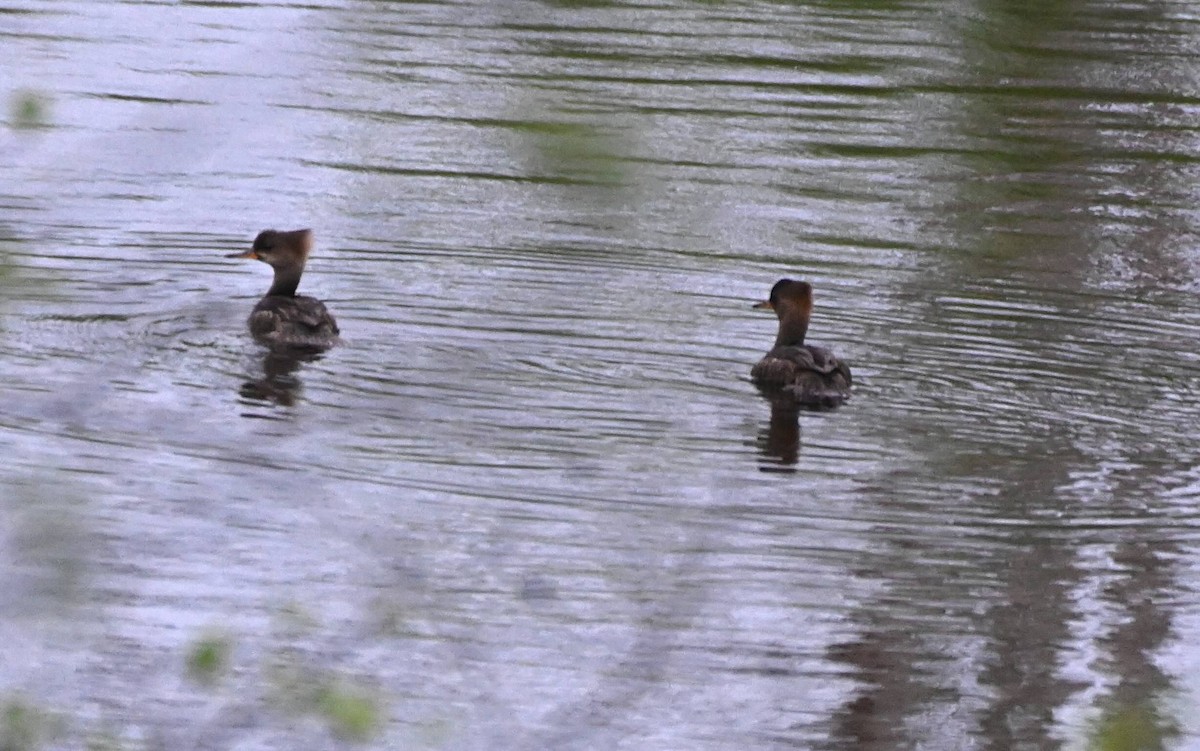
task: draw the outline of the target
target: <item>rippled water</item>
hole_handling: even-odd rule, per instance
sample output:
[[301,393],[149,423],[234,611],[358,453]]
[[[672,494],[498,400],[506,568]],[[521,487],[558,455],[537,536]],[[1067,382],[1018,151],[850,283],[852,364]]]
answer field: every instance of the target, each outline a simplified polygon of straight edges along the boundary
[[[57,748],[111,742],[125,748],[456,748],[1079,748],[1135,734],[1174,749],[1200,744],[1197,559],[1200,526],[1197,205],[1200,17],[1188,2],[400,3],[349,1],[324,4],[0,2],[0,88],[8,118],[0,132],[3,329],[0,333],[0,530],[0,697],[8,724]],[[855,369],[855,397],[836,412],[774,415],[747,375],[774,338],[775,321],[749,308],[783,275],[811,280],[819,296],[809,339],[833,347]],[[300,290],[322,297],[339,318],[346,344],[309,363],[271,359],[247,337],[243,320],[270,280],[267,267],[223,258],[269,227],[313,227],[318,243]],[[197,653],[214,643],[230,650],[206,681]]]

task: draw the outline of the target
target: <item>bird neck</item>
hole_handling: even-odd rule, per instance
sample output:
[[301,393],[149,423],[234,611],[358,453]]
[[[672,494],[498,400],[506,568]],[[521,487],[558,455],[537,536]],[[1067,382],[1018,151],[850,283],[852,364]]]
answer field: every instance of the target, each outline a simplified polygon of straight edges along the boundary
[[812,310],[812,302],[810,298],[798,301],[792,301],[777,308],[779,326],[775,346],[798,346],[803,344],[807,331]]
[[268,296],[277,296],[294,297],[303,271],[303,266],[293,266],[291,267],[275,267],[274,272],[274,281],[267,293]]
[[793,314],[781,318],[779,322],[779,329],[774,346],[798,346],[803,344],[806,335],[809,322],[808,316]]

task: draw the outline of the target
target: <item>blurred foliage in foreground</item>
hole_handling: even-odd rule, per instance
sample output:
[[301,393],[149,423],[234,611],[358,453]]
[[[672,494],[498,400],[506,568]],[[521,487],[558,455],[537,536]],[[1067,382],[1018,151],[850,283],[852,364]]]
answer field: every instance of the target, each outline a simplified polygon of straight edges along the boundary
[[50,102],[46,96],[37,92],[29,90],[22,90],[13,93],[10,97],[8,120],[12,128],[18,130],[31,130],[49,127],[50,123]]
[[342,739],[357,742],[369,741],[381,728],[383,723],[383,712],[377,692],[349,680],[330,671],[316,670],[292,661],[284,657],[271,667],[268,673],[274,690],[272,696],[274,705],[292,714],[309,715],[321,718],[332,733]]
[[224,634],[209,634],[199,639],[191,647],[186,659],[188,676],[194,681],[205,686],[213,687],[228,670],[232,649],[232,641]]
[[60,734],[63,725],[60,719],[34,706],[20,696],[10,696],[0,704],[0,751],[31,751],[42,747]]

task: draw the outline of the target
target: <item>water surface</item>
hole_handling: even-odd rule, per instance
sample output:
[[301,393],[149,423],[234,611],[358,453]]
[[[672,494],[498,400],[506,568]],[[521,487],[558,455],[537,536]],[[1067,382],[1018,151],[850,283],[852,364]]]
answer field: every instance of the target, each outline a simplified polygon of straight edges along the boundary
[[[0,694],[40,713],[35,729],[65,748],[113,738],[131,748],[334,748],[349,740],[377,748],[1080,748],[1133,726],[1170,749],[1197,744],[1197,501],[1196,206],[1197,19],[1188,3],[742,3],[130,3],[0,4],[7,125],[0,133],[0,234],[6,259],[0,356],[0,445],[4,448]],[[832,347],[854,367],[855,397],[833,413],[773,414],[747,375],[774,337],[774,320],[750,308],[783,275],[811,280],[819,296],[809,339]],[[301,291],[322,297],[339,318],[346,343],[312,362],[272,359],[247,337],[243,319],[270,281],[266,266],[224,259],[262,229],[307,227],[318,239]],[[209,639],[232,647],[212,686],[188,671],[188,655]]]

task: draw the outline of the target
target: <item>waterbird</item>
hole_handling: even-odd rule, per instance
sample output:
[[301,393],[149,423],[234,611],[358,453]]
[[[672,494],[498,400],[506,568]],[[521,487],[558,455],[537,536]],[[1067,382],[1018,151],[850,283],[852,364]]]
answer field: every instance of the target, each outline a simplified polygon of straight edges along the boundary
[[790,402],[798,407],[825,408],[837,406],[849,398],[852,379],[849,367],[827,349],[804,343],[813,307],[813,291],[810,283],[785,278],[778,281],[771,290],[768,300],[755,304],[753,308],[774,310],[780,323],[774,346],[752,369],[751,378],[774,401]]
[[313,233],[309,228],[289,231],[264,230],[258,234],[249,250],[230,254],[225,257],[261,260],[274,269],[274,280],[266,294],[255,306],[248,319],[248,327],[254,338],[275,350],[320,352],[338,343],[339,327],[323,302],[313,297],[295,294],[313,243]]

